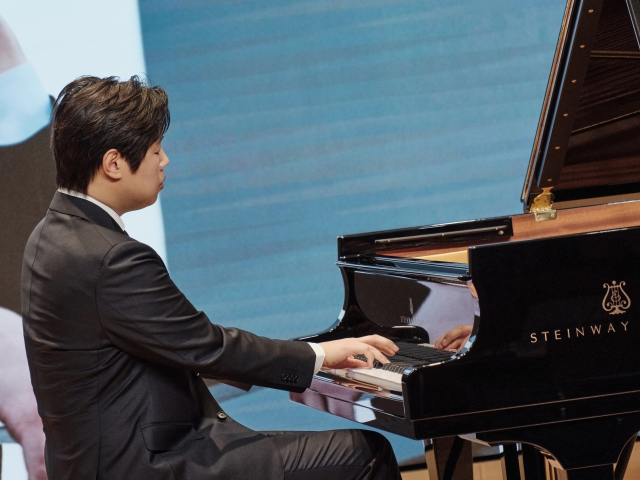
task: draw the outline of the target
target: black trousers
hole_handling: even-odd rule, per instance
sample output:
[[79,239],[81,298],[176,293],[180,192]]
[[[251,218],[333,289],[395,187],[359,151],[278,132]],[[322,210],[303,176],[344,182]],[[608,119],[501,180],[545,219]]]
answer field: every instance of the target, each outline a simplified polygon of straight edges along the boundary
[[261,432],[274,442],[282,457],[285,473],[285,480],[400,480],[401,478],[396,459],[391,446],[386,438],[377,432],[354,429],[312,432]]

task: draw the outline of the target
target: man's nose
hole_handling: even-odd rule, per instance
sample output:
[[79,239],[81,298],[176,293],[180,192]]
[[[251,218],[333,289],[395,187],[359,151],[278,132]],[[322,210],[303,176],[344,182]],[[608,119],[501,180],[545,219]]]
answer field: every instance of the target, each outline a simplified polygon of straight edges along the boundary
[[162,151],[162,155],[161,168],[163,169],[170,164],[170,161],[168,157],[165,153],[166,152]]

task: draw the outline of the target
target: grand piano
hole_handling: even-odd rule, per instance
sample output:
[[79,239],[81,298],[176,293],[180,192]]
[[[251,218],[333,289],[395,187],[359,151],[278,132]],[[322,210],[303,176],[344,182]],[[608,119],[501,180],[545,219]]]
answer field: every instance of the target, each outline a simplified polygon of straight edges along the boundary
[[[336,323],[327,330],[303,339],[316,342],[378,333],[395,341],[402,349],[385,368],[320,371],[306,393],[290,395],[293,401],[412,439],[462,438],[490,445],[518,443],[541,452],[550,462],[555,478],[573,480],[611,480],[624,448],[633,443],[640,426],[640,0],[568,0],[522,195],[525,214],[338,237],[338,265],[344,281],[345,301]],[[431,346],[440,335],[461,324],[471,327],[471,337],[459,351],[436,350]]]

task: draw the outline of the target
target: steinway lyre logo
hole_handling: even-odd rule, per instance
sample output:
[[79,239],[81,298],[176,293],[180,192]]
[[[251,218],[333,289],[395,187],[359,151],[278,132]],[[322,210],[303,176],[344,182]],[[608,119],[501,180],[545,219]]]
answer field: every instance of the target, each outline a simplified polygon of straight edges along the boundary
[[[530,333],[530,344],[550,344],[559,341],[579,341],[585,338],[596,338],[628,332],[630,320],[628,316],[626,321],[613,321],[604,322],[595,314],[584,323],[570,326],[564,325],[545,325],[545,330]],[[607,290],[602,302],[602,309],[611,315],[623,314],[631,307],[631,300],[623,288],[627,284],[623,281],[618,282],[614,280],[610,284],[606,283],[602,286]]]
[[631,304],[631,300],[622,287],[627,284],[623,281],[618,283],[614,280],[610,286],[607,282],[602,287],[608,289],[603,300],[602,305],[603,309],[611,315],[620,314],[624,314]]
[[409,304],[410,316],[408,317],[404,316],[400,316],[400,320],[402,324],[403,323],[408,324],[412,322],[414,314],[414,310],[412,300],[412,298],[409,298]]

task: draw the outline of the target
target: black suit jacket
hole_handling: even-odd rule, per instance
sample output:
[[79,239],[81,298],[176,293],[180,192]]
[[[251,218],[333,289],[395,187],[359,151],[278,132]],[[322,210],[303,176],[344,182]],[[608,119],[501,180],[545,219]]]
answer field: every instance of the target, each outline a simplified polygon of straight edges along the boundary
[[173,283],[160,257],[149,247],[128,237],[105,211],[88,201],[56,193],[48,212],[30,236],[24,255],[22,282],[22,308],[26,346],[32,381],[46,436],[46,460],[49,479],[150,479],[283,478],[282,461],[270,440],[226,417],[198,374],[298,392],[310,385],[315,359],[313,349],[304,342],[270,340],[240,330],[213,325],[203,312],[197,311]]

